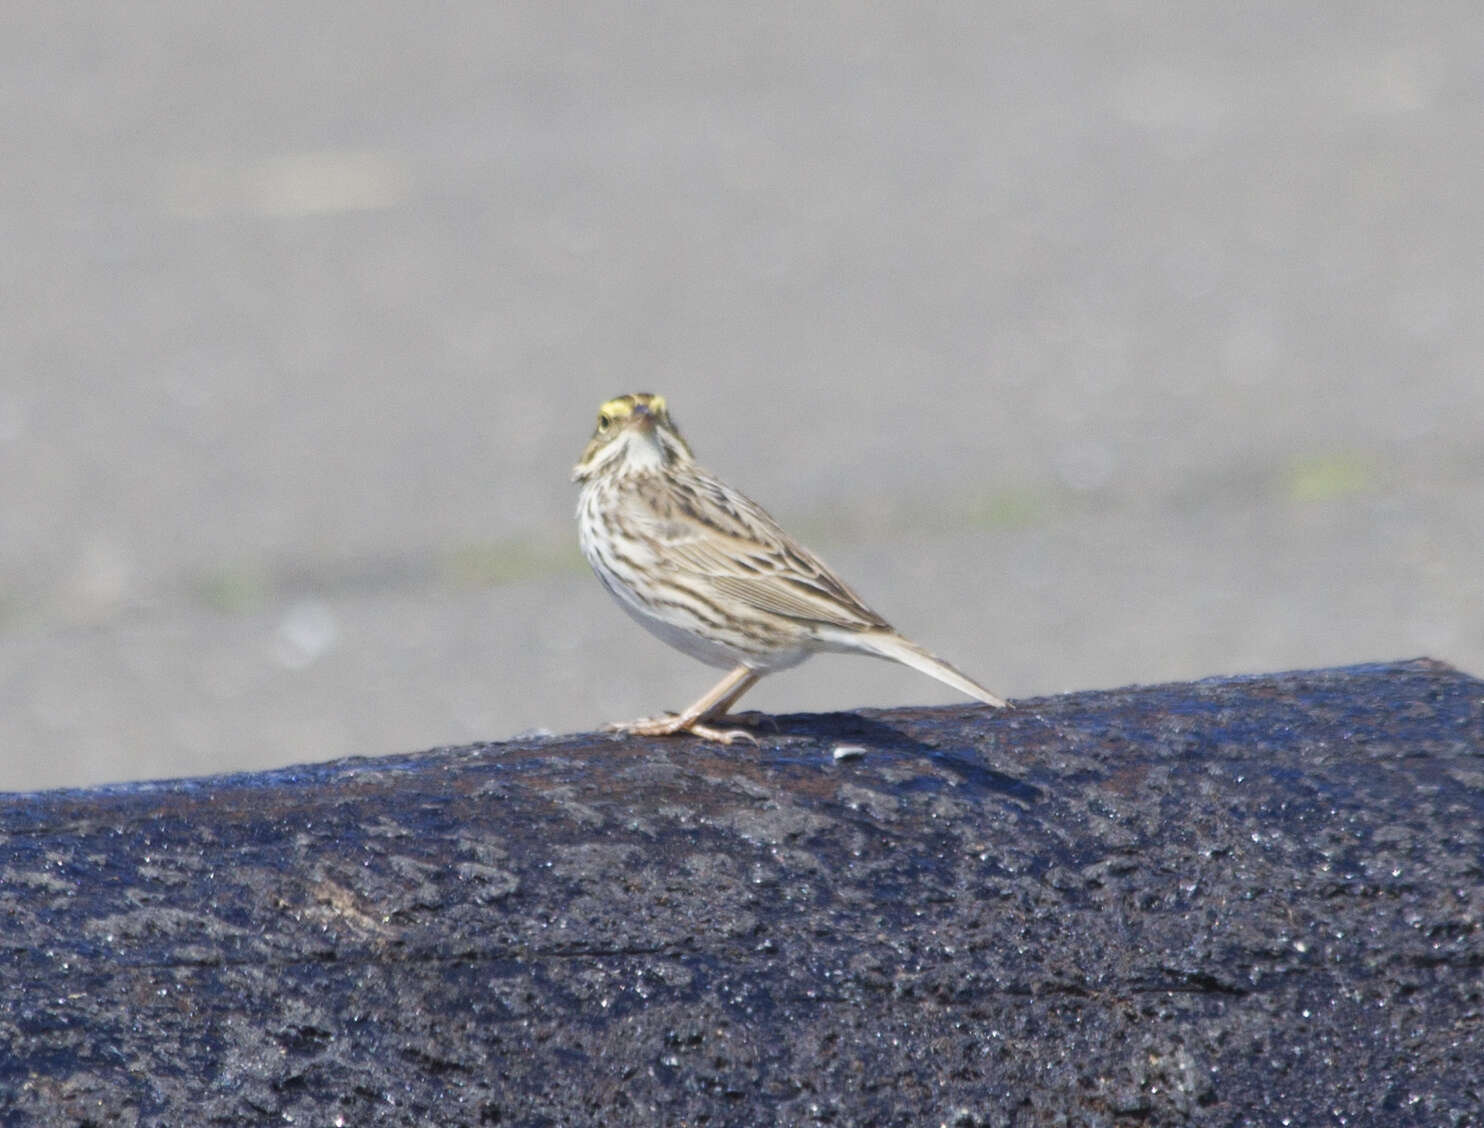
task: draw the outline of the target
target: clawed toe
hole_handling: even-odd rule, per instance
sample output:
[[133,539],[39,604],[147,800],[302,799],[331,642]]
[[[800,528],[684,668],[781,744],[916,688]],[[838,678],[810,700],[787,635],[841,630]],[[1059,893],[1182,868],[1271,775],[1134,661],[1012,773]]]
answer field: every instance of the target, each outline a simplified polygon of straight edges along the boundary
[[697,723],[689,727],[688,731],[693,734],[704,739],[718,742],[728,746],[740,739],[748,741],[755,746],[760,745],[757,737],[752,733],[743,729],[718,729]]
[[668,713],[657,717],[642,718],[626,722],[612,722],[603,726],[605,731],[636,735],[668,735],[678,731],[680,719],[676,714]]
[[747,740],[757,746],[758,741],[755,735],[743,729],[720,729],[702,723],[698,720],[688,721],[683,715],[667,714],[659,717],[645,718],[630,722],[613,722],[604,726],[605,731],[644,736],[690,734],[703,739],[729,745],[739,740]]

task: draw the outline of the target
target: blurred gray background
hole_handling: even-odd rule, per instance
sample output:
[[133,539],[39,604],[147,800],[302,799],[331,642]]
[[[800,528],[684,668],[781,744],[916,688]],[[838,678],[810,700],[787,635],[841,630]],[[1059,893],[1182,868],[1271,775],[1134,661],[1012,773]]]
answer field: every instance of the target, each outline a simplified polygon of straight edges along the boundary
[[[569,473],[602,399],[626,390],[663,391],[702,461],[758,499],[909,635],[1008,695],[1429,654],[1484,674],[1484,7],[1461,3],[1045,4],[364,6],[335,3],[61,5],[10,0],[0,11],[5,106],[0,201],[0,790],[209,772],[591,727],[689,703],[716,675],[642,633],[610,603],[575,551]],[[935,682],[888,664],[829,656],[763,683],[743,705],[785,711],[956,700]]]

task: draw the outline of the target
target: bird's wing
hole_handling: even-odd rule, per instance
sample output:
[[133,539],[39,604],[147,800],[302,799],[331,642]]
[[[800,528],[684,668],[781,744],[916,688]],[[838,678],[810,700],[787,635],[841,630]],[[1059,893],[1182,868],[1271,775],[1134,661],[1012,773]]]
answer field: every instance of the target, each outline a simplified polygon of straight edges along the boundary
[[644,532],[655,541],[659,562],[672,570],[703,578],[717,590],[753,609],[797,621],[859,630],[890,629],[889,624],[873,611],[818,558],[788,536],[760,506],[701,471],[682,482],[667,481],[662,489],[641,491],[646,502],[641,520]]

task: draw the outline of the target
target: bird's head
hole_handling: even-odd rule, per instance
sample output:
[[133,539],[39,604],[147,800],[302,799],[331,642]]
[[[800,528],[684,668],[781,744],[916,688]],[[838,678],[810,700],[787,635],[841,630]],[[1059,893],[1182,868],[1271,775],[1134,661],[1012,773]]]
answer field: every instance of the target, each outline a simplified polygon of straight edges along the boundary
[[668,413],[664,396],[646,393],[633,393],[619,396],[604,403],[599,410],[595,430],[572,475],[574,480],[585,481],[600,473],[652,470],[693,460],[693,455]]

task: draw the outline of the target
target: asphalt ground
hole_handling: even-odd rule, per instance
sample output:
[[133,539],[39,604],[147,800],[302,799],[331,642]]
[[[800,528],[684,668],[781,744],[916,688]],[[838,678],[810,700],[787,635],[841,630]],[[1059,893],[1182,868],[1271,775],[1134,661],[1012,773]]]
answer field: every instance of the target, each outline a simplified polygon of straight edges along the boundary
[[[612,604],[576,554],[569,473],[602,399],[626,390],[663,391],[701,460],[767,506],[904,632],[1008,696],[1427,654],[1484,673],[1484,9],[1468,4],[938,6],[502,5],[474,10],[331,4],[63,6],[16,1],[0,8],[0,247],[0,790],[204,773],[589,727],[689,703],[714,674],[642,633]],[[904,668],[831,655],[762,683],[742,704],[778,712],[954,700],[953,693]]]

